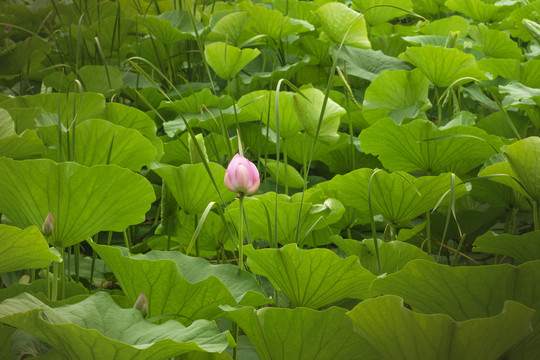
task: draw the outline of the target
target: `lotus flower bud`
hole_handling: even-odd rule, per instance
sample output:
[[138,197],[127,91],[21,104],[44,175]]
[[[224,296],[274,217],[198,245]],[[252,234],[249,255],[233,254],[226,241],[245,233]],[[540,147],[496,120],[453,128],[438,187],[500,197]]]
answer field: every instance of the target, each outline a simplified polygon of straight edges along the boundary
[[148,302],[144,292],[141,292],[140,296],[139,296],[134,305],[134,308],[139,310],[142,314],[144,318],[145,317],[147,313],[148,309]]
[[236,154],[228,165],[224,180],[225,186],[231,191],[244,194],[252,194],[257,190],[260,184],[260,177],[256,166],[246,158],[240,154]]
[[42,228],[42,234],[46,236],[51,236],[54,231],[54,222],[53,217],[51,212],[49,212],[43,223]]

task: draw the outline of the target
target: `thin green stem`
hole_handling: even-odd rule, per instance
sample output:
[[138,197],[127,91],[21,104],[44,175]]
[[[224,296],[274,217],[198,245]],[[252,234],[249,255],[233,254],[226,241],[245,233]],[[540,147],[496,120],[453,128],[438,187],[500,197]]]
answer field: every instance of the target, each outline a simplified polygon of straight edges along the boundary
[[54,302],[55,301],[57,301],[58,293],[58,280],[59,266],[59,262],[53,262],[53,274],[52,291],[50,300]]
[[244,196],[245,196],[242,192],[239,197],[239,220],[238,235],[239,257],[238,265],[241,270],[243,269],[243,224],[244,220],[243,217],[244,212],[243,205]]
[[284,170],[285,178],[285,194],[288,195],[288,159],[287,155],[285,138],[284,137],[282,141],[283,143],[283,150],[284,166],[285,172]]

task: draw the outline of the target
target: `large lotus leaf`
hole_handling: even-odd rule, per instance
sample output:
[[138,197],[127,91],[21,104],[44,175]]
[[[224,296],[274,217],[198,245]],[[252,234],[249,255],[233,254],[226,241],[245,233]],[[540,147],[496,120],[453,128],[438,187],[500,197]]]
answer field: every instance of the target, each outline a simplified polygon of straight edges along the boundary
[[[293,94],[293,101],[300,122],[306,133],[312,136],[316,136],[320,116],[325,95],[321,90],[314,88],[303,89],[302,92],[306,98],[298,94]],[[330,99],[328,99],[319,131],[319,137],[321,141],[332,142],[339,138],[337,132],[340,122],[340,117],[346,114],[346,110]]]
[[291,17],[297,19],[305,20],[312,24],[316,26],[318,25],[316,16],[313,12],[321,5],[319,3],[311,2],[290,2],[286,0],[272,0],[272,7]]
[[261,360],[285,360],[330,359],[371,360],[380,359],[379,355],[369,342],[361,337],[355,335],[351,320],[344,314],[348,311],[338,307],[331,307],[323,311],[318,311],[306,308],[287,309],[283,308],[264,308],[257,310],[251,307],[237,308],[223,307],[225,316],[238,324],[248,336]]
[[[477,66],[474,55],[466,54],[456,48],[445,48],[428,45],[420,47],[409,47],[406,51],[400,58],[408,61],[414,65],[437,87],[447,87],[458,80],[467,77],[474,78],[478,80],[485,80],[485,75]],[[472,81],[463,79],[460,83]]]
[[500,234],[501,235],[489,232],[477,238],[473,244],[473,251],[494,254],[509,256],[522,263],[529,261],[540,260],[540,231],[534,231],[523,235]]
[[60,300],[56,302],[51,302],[46,294],[50,293],[51,284],[45,279],[36,279],[28,284],[16,283],[13,284],[9,287],[0,289],[0,301],[17,296],[23,293],[27,293],[33,295],[52,306],[58,306],[67,303],[73,303],[72,299],[84,299],[89,293],[82,283],[72,281],[64,284],[64,293],[66,297],[65,300]]
[[157,128],[155,123],[147,114],[133,106],[129,106],[118,103],[110,102],[106,104],[105,111],[106,119],[115,124],[128,128],[134,129],[138,131],[147,139],[151,142],[156,149],[156,160],[159,160],[163,152],[163,143],[156,134]]
[[447,0],[445,4],[448,8],[462,13],[477,21],[485,23],[490,23],[493,21],[498,21],[504,19],[513,10],[519,6],[513,2],[499,4],[496,0]]
[[339,139],[331,143],[326,143],[321,141],[317,141],[314,148],[313,153],[312,152],[314,139],[315,138],[304,133],[302,133],[287,139],[286,147],[288,156],[299,164],[306,165],[312,153],[312,160],[319,160],[324,161],[327,156],[333,151],[338,150],[342,150],[348,147],[350,142],[349,135],[337,132]]
[[286,185],[291,188],[295,188],[299,189],[303,187],[304,183],[303,177],[300,174],[295,168],[288,164],[287,163],[286,167],[284,163],[280,162],[278,168],[278,162],[274,160],[268,159],[264,160],[259,161],[264,164],[264,165],[271,177],[275,180],[277,175],[279,174],[278,185],[282,186]]
[[320,7],[315,12],[321,23],[322,29],[327,37],[336,45],[343,43],[349,46],[369,49],[371,46],[368,36],[364,15],[359,13],[340,3],[334,2],[330,2]]
[[440,314],[433,315],[419,314],[405,308],[403,300],[396,296],[389,295],[365,301],[355,306],[347,315],[352,319],[356,332],[369,341],[380,354],[380,359],[401,359],[405,360],[426,359],[456,360],[497,359],[514,344],[531,332],[531,319],[535,311],[517,302],[511,301],[505,302],[501,313],[490,317],[458,322],[446,315]]
[[12,359],[13,355],[11,347],[11,343],[9,340],[13,334],[17,329],[11,327],[0,323],[0,338],[4,340],[0,342],[0,357],[4,359]]
[[450,32],[459,32],[459,37],[462,38],[466,37],[468,33],[470,28],[470,24],[464,17],[453,15],[453,16],[442,18],[429,23],[421,28],[420,31],[422,34],[429,35],[443,36],[446,38]]
[[[282,65],[275,59],[270,69],[268,61],[262,56],[257,58],[246,67],[239,75],[242,83],[247,85],[252,84],[257,84],[258,81],[269,82],[273,84],[277,83],[281,78],[290,79],[297,73],[306,67],[307,68],[313,61],[308,55],[304,55],[301,59],[292,54],[289,54],[285,56],[286,58],[286,64]],[[267,49],[263,53],[269,53],[273,50]]]
[[34,225],[40,228],[48,213],[51,212],[54,220],[54,231],[48,240],[52,245],[64,247],[76,244],[101,231],[123,231],[128,226],[143,222],[151,204],[155,199],[154,190],[146,179],[130,170],[111,165],[100,165],[89,168],[75,163],[57,163],[46,159],[18,161],[4,158],[0,160],[0,173],[4,174],[0,179],[0,213],[4,214],[17,226],[21,228]]
[[139,309],[121,309],[106,292],[98,292],[81,302],[56,308],[51,308],[32,296],[26,293],[0,303],[0,321],[28,332],[47,342],[69,359],[114,359],[165,359],[193,351],[199,351],[219,353],[224,351],[228,345],[228,335],[219,331],[210,321],[199,320],[187,327],[176,321],[169,321],[159,325],[153,324],[144,320]]
[[402,60],[386,55],[381,51],[374,51],[370,49],[360,49],[346,46],[344,46],[339,54],[340,60],[338,64],[343,71],[346,67],[347,75],[352,75],[366,80],[373,81],[381,73],[388,70],[408,70],[409,66]]
[[59,257],[51,252],[47,243],[38,229],[33,226],[23,230],[16,227],[0,224],[0,273],[32,268],[37,268],[48,267],[52,261],[59,261]]
[[296,19],[286,16],[279,11],[266,8],[262,6],[255,5],[249,2],[242,2],[239,6],[248,11],[252,18],[250,26],[255,33],[268,36],[277,43],[284,37],[314,30],[314,26],[306,21]]
[[[238,107],[242,108],[243,112],[247,113],[251,120],[261,120],[271,128],[275,132],[277,132],[276,121],[276,100],[275,91],[259,90],[247,94],[238,100]],[[293,98],[294,93],[290,92],[280,92],[278,96],[279,126],[280,130],[278,135],[283,138],[291,137],[297,134],[302,130],[302,126],[299,121],[297,113],[295,110]]]
[[[61,119],[64,126],[72,123],[74,118],[79,123],[85,120],[93,118],[102,118],[104,113],[105,105],[105,98],[101,94],[86,92],[82,94],[72,93],[67,94],[63,93],[57,93],[19,96],[0,102],[0,107],[8,110],[20,108],[41,108],[47,113],[60,114]],[[15,128],[19,131],[18,123]],[[74,112],[74,101],[75,103],[75,115]]]
[[508,176],[497,176],[489,178],[490,181],[499,183],[505,185],[513,190],[510,194],[506,192],[498,194],[510,205],[517,206],[523,209],[530,209],[526,198],[531,199],[529,193],[518,183],[516,175],[508,161],[504,161],[502,162],[496,163],[486,167],[479,172],[479,176],[499,175],[503,174]]
[[45,152],[45,148],[43,143],[34,130],[26,130],[19,135],[15,134],[0,138],[0,156],[6,157],[19,160],[41,157]]
[[256,58],[261,52],[257,49],[241,49],[223,42],[215,42],[205,47],[205,58],[208,64],[216,73],[219,76],[223,79],[232,79],[250,62]]
[[[381,214],[387,220],[393,224],[397,224],[408,221],[434,208],[442,197],[451,187],[451,174],[447,173],[436,176],[426,176],[415,178],[404,172],[387,173],[379,170],[373,177],[371,185],[371,200],[373,208],[373,215]],[[372,169],[363,168],[344,175],[338,175],[331,180],[329,186],[335,193],[338,200],[347,206],[351,206],[364,213],[369,206],[368,196],[369,192],[369,183],[373,173]],[[465,187],[461,185],[455,188],[454,199],[458,198],[466,193]],[[456,177],[456,185],[461,181]]]
[[[63,132],[62,147],[62,159],[68,159],[68,155],[74,148],[74,161],[85,166],[92,166],[100,164],[111,164],[137,171],[152,161],[156,155],[155,147],[135,129],[126,128],[108,121],[97,119],[90,119],[76,126],[74,141],[72,134]],[[58,158],[58,125],[52,125],[39,128],[40,135],[49,149],[48,155],[53,160]]]
[[253,273],[266,276],[276,288],[284,292],[294,305],[316,309],[336,301],[346,298],[366,299],[373,296],[369,288],[376,276],[362,267],[356,256],[349,257],[344,259],[340,258],[333,252],[327,249],[317,248],[305,250],[301,249],[295,244],[289,244],[279,249],[267,249],[255,250],[250,246],[245,247],[245,253],[247,257],[247,264]]
[[[268,192],[264,194],[253,196],[244,200],[244,206],[249,226],[249,230],[252,238],[258,238],[273,242],[276,221],[275,216],[276,201],[278,206],[277,219],[277,241],[281,244],[287,244],[295,242],[298,222],[300,216],[300,227],[298,230],[298,242],[303,244],[311,230],[315,230],[324,228],[338,221],[344,211],[343,207],[340,202],[333,199],[328,199],[321,204],[315,204],[305,200],[302,206],[301,206],[299,197],[292,198],[282,194],[279,195],[277,201],[275,192]],[[237,222],[239,212],[238,201],[235,201],[227,207],[233,221]]]
[[412,260],[403,269],[382,279],[377,279],[373,282],[372,290],[382,294],[392,294],[400,296],[416,311],[433,314],[442,313],[450,315],[454,320],[461,321],[481,317],[493,316],[499,313],[503,307],[506,300],[515,300],[538,311],[533,318],[534,333],[515,346],[510,352],[514,355],[509,358],[523,358],[534,359],[532,355],[540,351],[540,287],[540,261],[528,262],[517,267],[508,264],[470,267],[451,267],[421,260]]
[[540,2],[534,1],[524,4],[511,12],[509,16],[506,18],[508,26],[508,30],[506,27],[504,29],[509,31],[512,37],[521,39],[526,42],[530,41],[533,37],[524,24],[524,19],[531,19],[532,15],[536,13],[540,10]]
[[366,121],[370,124],[374,124],[377,120],[389,117],[399,124],[406,118],[425,118],[425,111],[431,107],[431,104],[428,97],[429,85],[429,81],[418,69],[411,71],[404,70],[392,71],[385,71],[372,81],[366,90],[364,98],[362,113]]
[[506,156],[519,181],[522,185],[529,196],[529,197],[538,202],[540,201],[540,137],[533,136],[516,142],[508,146],[505,151]]
[[[243,271],[240,273],[229,270],[217,277],[212,274],[217,274],[221,268],[209,268],[204,264],[199,263],[196,269],[188,269],[189,262],[185,261],[178,252],[167,252],[153,251],[146,255],[130,255],[127,249],[113,247],[91,243],[93,247],[112,270],[130,301],[134,304],[142,291],[148,299],[148,316],[174,315],[181,321],[187,324],[199,319],[209,319],[216,318],[221,312],[218,305],[226,305],[237,306],[239,302],[258,306],[268,303],[260,288],[253,280],[252,276]],[[197,274],[197,269],[202,270],[202,274]],[[182,271],[186,271],[188,275],[184,276]],[[230,291],[226,285],[232,286]],[[224,284],[221,278],[226,279]]]
[[90,92],[101,93],[107,98],[109,98],[116,93],[123,87],[123,77],[119,68],[114,66],[92,65],[87,65],[79,68],[78,74],[86,90]]
[[[150,34],[163,42],[164,45],[169,46],[183,40],[195,38],[195,34],[188,11],[184,10],[175,10],[171,11],[166,11],[156,16],[147,15],[143,17],[143,23],[147,28]],[[198,20],[194,20],[196,25],[197,31],[200,35],[203,29],[203,25]]]
[[225,176],[225,169],[220,165],[216,163],[208,163],[210,170],[219,190],[219,194],[202,162],[198,164],[185,164],[178,167],[166,166],[158,165],[152,168],[160,177],[166,181],[171,192],[183,211],[188,214],[202,214],[210,202],[222,203],[222,199],[227,202],[233,199],[237,195],[225,187],[223,180]]
[[[441,173],[449,171],[459,174],[464,174],[483,163],[496,153],[494,149],[500,148],[503,144],[499,137],[491,135],[480,129],[469,126],[455,126],[440,131],[432,122],[425,120],[415,120],[408,124],[399,126],[390,119],[382,119],[360,133],[360,139],[363,150],[369,154],[378,155],[380,160],[387,169],[394,171],[398,170],[407,171],[422,170],[429,173]],[[429,141],[421,141],[427,139],[445,136],[455,136]]]
[[[381,266],[381,273],[392,273],[398,271],[410,261],[417,259],[422,259],[430,261],[434,261],[432,257],[427,254],[419,248],[411,244],[400,241],[393,241],[387,242],[377,239],[379,255]],[[348,256],[357,255],[363,267],[369,270],[374,274],[379,274],[377,257],[373,239],[366,239],[362,241],[338,238],[332,241]]]
[[211,31],[207,36],[208,40],[224,41],[234,46],[239,46],[244,42],[249,40],[251,34],[246,35],[246,28],[250,20],[250,16],[248,12],[243,11],[239,12],[233,12],[224,16],[215,23]]
[[501,31],[491,29],[484,25],[472,26],[468,35],[476,41],[476,45],[481,50],[483,54],[489,57],[508,59],[521,59],[523,56],[521,50],[518,46],[518,44],[511,39],[508,33]]
[[[352,2],[356,5],[360,12],[364,14],[367,23],[372,26],[384,23],[395,18],[407,15],[405,10],[412,11],[412,0],[355,0]],[[402,8],[398,10],[396,7]]]
[[524,63],[517,59],[506,59],[486,58],[478,62],[478,66],[484,71],[491,74],[495,77],[499,76],[508,79],[513,79],[518,80],[521,85],[534,88],[540,88],[540,78],[536,75],[540,70],[540,60],[532,59]]

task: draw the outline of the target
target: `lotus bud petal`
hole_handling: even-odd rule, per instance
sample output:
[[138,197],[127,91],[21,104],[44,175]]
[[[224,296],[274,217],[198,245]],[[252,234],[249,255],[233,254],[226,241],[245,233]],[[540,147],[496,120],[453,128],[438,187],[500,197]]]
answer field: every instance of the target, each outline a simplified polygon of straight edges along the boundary
[[257,190],[260,184],[260,177],[256,166],[246,158],[240,154],[236,154],[228,165],[224,180],[225,186],[231,191],[244,194],[252,194]]
[[144,292],[141,292],[141,293],[136,301],[134,305],[134,308],[139,310],[142,314],[144,318],[145,317],[148,311],[148,302]]
[[52,235],[52,234],[54,231],[54,222],[53,217],[51,212],[49,212],[43,223],[42,227],[42,231],[43,235],[48,236]]

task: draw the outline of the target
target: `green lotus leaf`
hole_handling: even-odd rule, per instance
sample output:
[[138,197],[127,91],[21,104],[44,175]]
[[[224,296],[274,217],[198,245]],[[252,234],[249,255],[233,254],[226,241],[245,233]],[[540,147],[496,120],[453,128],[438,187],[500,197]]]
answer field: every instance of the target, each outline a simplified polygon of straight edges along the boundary
[[[521,186],[517,179],[517,176],[507,160],[502,162],[496,163],[486,167],[479,172],[479,176],[499,175],[503,174],[508,176],[498,176],[489,178],[490,181],[496,182],[507,186],[514,190],[517,194],[514,195],[514,197],[524,196],[526,198],[531,199],[531,195]],[[501,193],[507,200],[512,200],[508,194]],[[513,201],[515,205],[517,198]]]
[[345,314],[347,310],[338,307],[334,307],[321,311],[304,308],[289,309],[281,308],[263,308],[256,311],[253,307],[233,308],[223,306],[224,315],[228,318],[237,323],[248,336],[261,360],[324,359],[376,360],[380,358],[370,343],[364,339],[354,334],[351,320]]
[[[380,214],[391,223],[397,224],[409,221],[426,212],[433,209],[450,188],[451,182],[451,174],[447,173],[436,176],[423,176],[419,178],[415,178],[404,172],[387,173],[382,170],[373,175],[371,186],[371,200],[373,208],[373,215]],[[361,214],[366,213],[369,206],[368,196],[369,192],[369,183],[374,170],[365,168],[350,172],[344,175],[337,175],[330,182],[329,187],[335,194],[336,198],[345,205],[356,208]],[[454,199],[458,198],[468,191],[461,185],[455,188]],[[455,183],[459,184],[460,180],[456,178]]]
[[396,296],[388,295],[365,301],[355,306],[347,315],[352,319],[356,332],[369,341],[380,354],[380,359],[443,359],[447,360],[476,359],[496,359],[514,344],[531,332],[531,319],[534,314],[533,310],[515,301],[505,301],[502,313],[489,317],[481,318],[458,322],[446,315],[440,314],[429,315],[416,313],[404,307],[403,299]]
[[[276,100],[275,91],[260,90],[251,92],[239,99],[238,106],[253,120],[261,120],[271,128],[275,132],[277,131],[276,122]],[[303,129],[299,121],[297,113],[295,110],[293,98],[294,93],[290,92],[280,92],[278,96],[279,126],[280,130],[278,135],[283,138],[289,138],[299,133]]]
[[[508,112],[498,111],[500,112],[493,113],[481,119],[476,125],[479,128],[490,134],[495,135],[509,139],[513,139],[517,138],[514,128],[523,139],[527,136],[527,130],[530,124],[530,119],[517,112]],[[509,125],[508,118],[513,125],[514,129]]]
[[[164,45],[169,46],[186,39],[195,39],[195,33],[187,10],[174,10],[172,11],[166,11],[156,16],[150,15],[142,17],[143,23],[147,28],[150,34],[160,40]],[[196,25],[196,29],[199,34],[203,31],[204,27],[198,20],[194,20]]]
[[[259,81],[276,84],[281,78],[289,79],[293,79],[293,76],[309,66],[313,61],[307,54],[302,57],[298,57],[292,54],[286,54],[286,64],[281,66],[275,52],[270,49],[262,49],[263,56],[258,57],[246,66],[242,72],[238,76],[242,84],[253,85],[260,88],[260,85],[256,85]],[[272,68],[268,66],[270,61],[272,61]]]
[[101,65],[87,65],[82,67],[78,70],[78,74],[86,90],[90,92],[101,93],[107,98],[109,98],[120,91],[123,86],[123,77],[119,68],[117,67],[107,65],[106,67]]
[[439,13],[444,6],[446,0],[413,0],[413,7],[414,11],[420,14],[425,15],[423,14],[430,15],[435,15]]
[[518,7],[518,5],[512,2],[499,4],[496,0],[447,0],[445,4],[449,9],[462,13],[479,22],[488,23],[501,20],[508,16],[510,12]]
[[300,249],[296,244],[289,244],[279,249],[267,249],[255,250],[250,246],[245,246],[245,253],[247,257],[247,264],[253,273],[266,276],[276,288],[284,292],[293,305],[316,309],[342,299],[347,298],[365,299],[373,296],[369,288],[376,276],[362,267],[356,256],[341,259],[334,253],[327,249],[316,248],[307,250]]
[[[394,171],[407,171],[422,170],[429,173],[441,173],[449,171],[459,174],[464,174],[488,160],[503,144],[499,137],[491,135],[480,129],[469,126],[456,126],[441,130],[431,122],[426,120],[415,120],[408,124],[399,126],[390,119],[382,119],[360,133],[360,139],[363,150],[367,153],[377,155],[385,168]],[[429,141],[421,141],[432,138],[447,137]]]
[[[63,93],[57,93],[19,96],[0,102],[0,107],[9,111],[20,108],[33,108],[30,112],[34,116],[36,108],[43,109],[45,113],[60,114],[62,122],[66,127],[73,122],[74,117],[78,123],[88,119],[103,117],[105,106],[105,99],[102,94],[84,92],[83,94],[71,93],[67,94]],[[16,131],[20,131],[19,123],[15,122]],[[74,115],[74,102],[76,103]],[[33,122],[33,117],[29,122]]]
[[368,34],[366,26],[366,21],[363,15],[351,9],[342,3],[330,2],[320,7],[315,12],[321,24],[321,27],[327,37],[336,45],[342,44],[349,46],[368,49],[372,47],[368,38]]
[[290,2],[286,0],[273,0],[272,3],[273,8],[280,11],[285,14],[293,18],[303,20],[308,22],[316,26],[318,25],[317,18],[313,12],[321,5],[313,2]]
[[34,224],[40,229],[47,214],[51,211],[55,224],[53,234],[47,239],[55,246],[65,247],[76,244],[101,231],[123,231],[128,226],[143,222],[151,204],[155,199],[154,190],[145,178],[128,170],[111,165],[100,165],[90,168],[74,163],[57,163],[46,159],[17,161],[0,157],[0,173],[4,174],[0,179],[0,213],[5,214],[15,226],[23,228]]
[[362,113],[366,121],[370,124],[374,124],[377,120],[389,117],[399,124],[406,118],[425,118],[425,111],[432,107],[428,97],[429,85],[429,81],[418,69],[411,71],[404,70],[392,71],[385,71],[373,80],[366,90],[364,98]]
[[509,163],[515,173],[517,178],[531,199],[537,202],[540,201],[540,138],[535,136],[533,137],[529,137],[511,144],[506,148],[505,153]]
[[4,109],[0,109],[0,139],[2,139],[6,137],[12,136],[17,134],[15,130],[15,125],[13,121],[9,112]]
[[163,151],[163,143],[156,134],[157,130],[155,122],[145,113],[137,108],[118,103],[110,102],[106,104],[105,111],[106,119],[115,124],[128,128],[134,129],[138,131],[147,139],[151,142],[156,149],[156,155],[155,160],[157,161],[161,158]]
[[18,296],[19,294],[27,293],[32,295],[52,306],[58,306],[67,303],[72,303],[76,298],[75,302],[88,296],[88,289],[86,289],[82,283],[72,281],[64,284],[64,293],[66,297],[65,300],[55,301],[57,302],[51,302],[47,294],[50,294],[51,282],[47,283],[47,279],[37,279],[27,284],[15,283],[6,288],[0,289],[0,301]]
[[13,334],[17,329],[0,323],[0,338],[5,339],[4,341],[0,342],[0,357],[7,359],[13,358],[13,355],[11,347],[11,342],[7,340],[7,339],[11,339],[11,337]]
[[45,153],[45,146],[34,130],[26,130],[19,135],[15,134],[3,137],[0,134],[0,156],[11,158],[17,160],[21,160],[33,158],[38,158]]
[[211,31],[207,36],[207,40],[222,41],[234,46],[239,46],[243,43],[251,38],[250,34],[246,36],[246,28],[248,25],[250,20],[250,16],[248,12],[243,11],[239,12],[233,12],[224,16],[215,23]]
[[518,46],[518,44],[511,39],[508,33],[501,31],[491,29],[484,25],[477,25],[470,28],[469,36],[476,41],[476,45],[486,56],[490,57],[508,59],[521,59],[523,56],[521,50]]
[[[510,33],[512,37],[521,39],[526,42],[530,41],[534,38],[532,34],[529,30],[533,30],[524,26],[527,21],[532,18],[532,14],[534,14],[540,10],[540,3],[535,1],[524,4],[511,12],[510,15],[504,20],[507,20],[507,27],[503,28]],[[535,19],[536,22],[539,19]],[[527,25],[531,25],[530,23]]]
[[[68,159],[69,153],[74,157],[74,161],[85,166],[92,166],[102,164],[112,164],[138,171],[144,166],[149,164],[156,156],[156,151],[154,146],[136,130],[123,127],[104,120],[92,119],[77,125],[74,140],[71,133],[62,132],[62,159]],[[44,142],[48,147],[48,157],[54,160],[58,158],[58,125],[39,127],[39,133]]]
[[501,93],[506,94],[510,94],[504,99],[506,104],[521,106],[519,105],[525,105],[525,107],[535,106],[540,106],[540,89],[528,87],[520,83],[514,83],[504,86],[499,86]]
[[395,18],[407,15],[407,11],[412,11],[412,0],[354,0],[353,2],[359,10],[360,12],[364,14],[366,22],[372,26],[384,23]]
[[[396,241],[385,242],[377,238],[378,244],[378,248],[381,266],[381,273],[392,273],[398,271],[410,261],[417,259],[422,259],[434,262],[433,258],[417,247],[408,243]],[[363,267],[369,270],[374,274],[379,274],[378,265],[373,239],[367,239],[360,241],[349,239],[336,238],[332,241],[348,256],[357,255]]]
[[205,58],[208,64],[216,73],[219,76],[223,79],[232,79],[250,62],[256,58],[261,52],[257,49],[241,49],[223,42],[215,42],[205,47]]
[[81,302],[56,308],[51,308],[32,296],[26,293],[0,303],[0,321],[28,332],[47,342],[68,359],[110,359],[114,358],[129,359],[165,359],[193,351],[198,351],[218,353],[222,352],[228,347],[228,335],[219,331],[210,321],[199,320],[187,327],[176,321],[169,321],[159,325],[153,324],[144,320],[139,309],[121,309],[106,292],[98,292]]
[[466,37],[468,33],[470,28],[470,24],[464,17],[453,15],[453,16],[442,18],[429,23],[421,28],[420,31],[422,34],[429,35],[443,36],[443,37],[447,38],[450,32],[459,32],[459,37],[462,38]]
[[[286,143],[287,155],[299,164],[306,165],[312,153],[314,138],[305,133],[301,133],[287,139]],[[349,135],[339,132],[336,134],[340,137],[331,143],[326,143],[321,141],[317,141],[313,151],[312,160],[319,160],[323,161],[332,151],[347,149],[350,141]]]
[[[252,238],[264,239],[270,242],[274,241],[275,233],[275,215],[276,201],[279,210],[277,213],[277,241],[281,244],[287,244],[295,242],[298,222],[300,216],[300,227],[298,230],[298,241],[301,245],[309,243],[309,235],[312,230],[322,229],[338,221],[344,211],[343,205],[333,199],[328,199],[322,203],[312,203],[305,199],[301,207],[300,200],[300,196],[290,197],[284,194],[279,194],[277,201],[275,192],[267,192],[266,194],[249,197],[244,200],[244,206],[249,225],[249,228]],[[237,223],[239,216],[238,200],[227,207],[232,219]]]
[[286,185],[291,188],[302,188],[304,184],[303,178],[300,174],[295,168],[288,164],[286,168],[284,163],[280,162],[278,167],[276,161],[271,159],[263,160],[265,159],[260,159],[260,163],[264,164],[267,170],[274,180],[279,171],[279,181],[278,183],[281,187]]
[[198,319],[209,319],[216,318],[221,312],[218,305],[226,305],[237,306],[238,304],[260,306],[269,302],[260,286],[252,275],[231,265],[211,265],[205,260],[201,258],[192,258],[175,251],[152,251],[143,255],[130,255],[127,249],[94,244],[90,243],[93,247],[114,273],[127,297],[134,303],[143,291],[148,299],[148,316],[174,315],[183,323],[188,324]]
[[[474,55],[466,54],[456,48],[445,48],[428,45],[420,47],[409,47],[404,54],[399,57],[415,65],[436,87],[447,87],[451,85],[456,81],[463,78],[474,78],[478,80],[482,80],[486,78],[483,72],[477,66]],[[470,79],[465,79],[459,83],[463,83],[471,81]]]
[[344,46],[339,54],[340,60],[338,64],[343,71],[346,65],[347,74],[371,81],[375,80],[382,72],[392,70],[408,70],[409,66],[403,61],[394,57],[387,56],[382,51],[375,51],[368,49],[360,49],[346,46]]
[[[17,78],[23,71],[27,77],[41,79],[44,66],[40,63],[51,53],[52,47],[50,43],[39,36],[31,36],[22,41],[18,41],[5,50],[0,53],[0,62],[2,66],[0,70],[0,79],[10,79]],[[20,17],[13,18],[13,24],[17,24],[21,27]]]
[[495,77],[499,76],[508,79],[513,79],[518,80],[521,85],[534,88],[540,88],[540,79],[536,75],[540,70],[540,60],[532,59],[524,63],[517,59],[507,59],[485,58],[478,62],[478,66],[485,72],[491,74]]
[[210,170],[219,190],[219,194],[203,164],[198,164],[186,164],[176,167],[161,165],[155,165],[152,168],[160,177],[166,181],[172,194],[182,209],[186,214],[202,214],[210,202],[222,203],[222,201],[227,202],[235,198],[237,194],[227,189],[223,181],[226,170],[220,165],[216,163],[208,163]]
[[48,267],[52,261],[59,261],[59,257],[50,251],[49,246],[39,230],[33,226],[23,230],[16,227],[0,224],[0,273],[26,269]]
[[281,13],[280,11],[272,10],[262,6],[255,5],[249,2],[241,2],[240,7],[248,11],[251,16],[251,22],[250,26],[256,34],[266,35],[277,43],[284,37],[314,30],[314,26],[305,21],[292,18]]
[[[317,132],[320,115],[322,111],[322,106],[325,96],[321,90],[314,88],[302,89],[302,93],[306,98],[298,94],[293,94],[293,101],[300,122],[306,133],[314,137]],[[319,140],[326,142],[334,142],[340,137],[337,133],[340,122],[340,117],[346,114],[346,110],[330,99],[328,99],[319,131]]]
[[540,231],[534,231],[523,235],[500,234],[489,232],[477,238],[473,244],[473,251],[494,254],[509,256],[522,263],[529,261],[540,260],[540,243],[538,240],[540,235]]
[[540,280],[540,261],[528,262],[517,267],[508,264],[498,265],[467,267],[451,267],[421,260],[412,260],[400,271],[373,282],[372,290],[382,294],[391,294],[400,296],[416,311],[432,314],[442,313],[449,315],[457,321],[497,315],[503,308],[506,300],[513,300],[537,310],[532,322],[535,330],[532,334],[516,345],[509,351],[508,358],[534,358],[534,354],[540,351],[540,312],[540,289],[537,285]]

